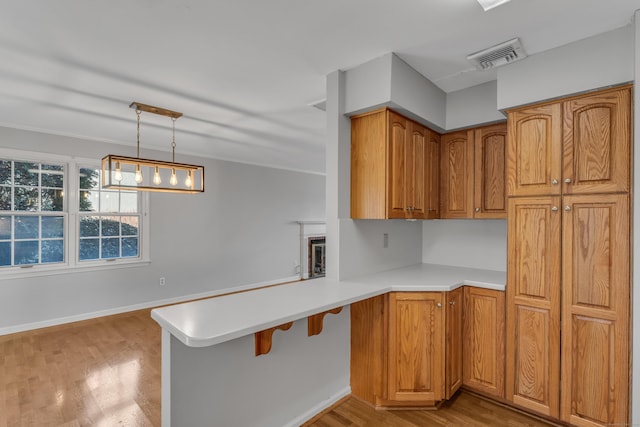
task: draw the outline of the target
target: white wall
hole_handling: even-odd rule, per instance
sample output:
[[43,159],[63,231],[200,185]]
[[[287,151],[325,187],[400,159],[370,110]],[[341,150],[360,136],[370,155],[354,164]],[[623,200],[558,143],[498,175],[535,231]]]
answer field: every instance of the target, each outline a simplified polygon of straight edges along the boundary
[[634,80],[634,40],[633,25],[628,26],[534,55],[512,64],[498,68],[498,109],[504,109],[530,103],[563,96]]
[[446,220],[424,221],[422,227],[422,262],[483,269],[506,271],[506,262],[507,250],[506,246],[507,232],[507,220],[454,220],[448,219]]
[[497,82],[495,80],[468,88],[453,92],[447,93],[446,102],[446,127],[447,131],[500,121],[506,120],[506,116],[497,109]]
[[[206,165],[206,192],[198,195],[155,193],[150,194],[150,241],[151,265],[139,267],[16,279],[0,279],[0,333],[71,320],[122,309],[150,305],[157,301],[178,299],[184,296],[215,293],[222,289],[292,278],[297,272],[293,263],[299,263],[299,225],[293,221],[323,219],[325,214],[324,180],[322,176],[208,159],[183,157],[178,154],[178,161]],[[99,159],[108,152],[120,154],[134,154],[134,148],[25,131],[0,128],[0,147]],[[143,149],[145,157],[166,158],[170,154],[148,152]],[[158,286],[159,276],[167,278],[165,287]]]

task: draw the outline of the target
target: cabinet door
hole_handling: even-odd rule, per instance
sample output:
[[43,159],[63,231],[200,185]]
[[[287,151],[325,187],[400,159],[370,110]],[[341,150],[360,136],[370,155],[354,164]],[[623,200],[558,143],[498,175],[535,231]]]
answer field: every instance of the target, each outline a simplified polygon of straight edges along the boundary
[[630,87],[569,100],[564,103],[563,189],[564,194],[628,192],[630,187],[630,132],[631,126]]
[[409,121],[409,138],[405,163],[407,165],[405,181],[405,212],[406,218],[424,219],[427,215],[426,203],[427,189],[427,163],[428,149],[427,145],[428,131],[425,127],[414,122]]
[[444,326],[443,293],[427,292],[400,292],[389,294],[389,324],[388,399],[399,402],[417,402],[434,403],[444,398]]
[[507,183],[508,196],[522,196],[555,195],[560,194],[562,140],[561,103],[555,103],[518,110],[508,112]]
[[464,377],[463,382],[465,386],[472,388],[482,393],[502,398],[505,396],[504,382],[505,370],[505,293],[501,291],[465,286],[464,291],[464,351],[463,366]]
[[433,131],[428,130],[427,147],[427,169],[426,173],[427,179],[427,192],[426,199],[427,211],[426,218],[431,219],[440,218],[440,196],[439,198],[440,190],[439,186],[440,178],[440,135]]
[[507,329],[506,355],[508,354],[506,369],[506,398],[516,404],[545,415],[557,418],[559,414],[560,363],[560,268],[561,262],[560,243],[560,230],[561,218],[559,197],[538,198],[510,198],[509,203],[508,232]]
[[387,218],[405,218],[405,209],[406,205],[405,196],[405,191],[407,171],[407,148],[409,144],[409,123],[407,119],[393,112],[389,111],[388,139],[389,149],[387,195],[388,208],[387,213]]
[[462,386],[463,380],[463,362],[462,358],[463,334],[463,312],[464,306],[463,301],[463,286],[446,294],[446,357],[445,376],[446,380],[445,393],[445,398],[450,399],[457,390]]
[[441,203],[441,218],[473,218],[473,165],[474,159],[473,130],[446,134],[441,137],[441,189],[440,193]]
[[506,218],[507,212],[506,173],[506,139],[507,132],[506,123],[479,128],[475,130],[475,177],[474,181],[475,189],[474,218]]
[[610,195],[564,196],[563,201],[563,277],[562,338],[562,420],[577,426],[596,426],[629,425],[629,409],[628,393],[630,373],[629,366],[629,303],[630,297],[629,208],[628,195]]

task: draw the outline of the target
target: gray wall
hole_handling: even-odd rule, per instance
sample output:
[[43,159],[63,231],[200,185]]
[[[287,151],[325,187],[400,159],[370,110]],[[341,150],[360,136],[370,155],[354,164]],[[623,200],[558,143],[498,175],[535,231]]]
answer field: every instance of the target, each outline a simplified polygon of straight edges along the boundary
[[491,81],[486,83],[477,85],[472,87],[453,92],[447,93],[446,110],[446,129],[449,131],[467,127],[499,121],[505,121],[507,117],[497,109],[497,81]]
[[[195,195],[156,193],[150,195],[150,245],[151,265],[144,266],[16,279],[0,279],[0,333],[84,318],[144,306],[152,306],[155,302],[180,299],[192,295],[213,294],[223,289],[291,278],[297,274],[295,266],[300,260],[299,226],[293,221],[323,219],[325,215],[325,180],[322,176],[208,159],[183,157],[178,154],[179,161],[205,165],[206,193]],[[134,154],[134,148],[32,132],[0,128],[0,147],[99,159],[108,152],[116,154]],[[146,157],[167,159],[168,153],[143,152]],[[158,284],[159,277],[166,277],[166,285],[162,287]]]

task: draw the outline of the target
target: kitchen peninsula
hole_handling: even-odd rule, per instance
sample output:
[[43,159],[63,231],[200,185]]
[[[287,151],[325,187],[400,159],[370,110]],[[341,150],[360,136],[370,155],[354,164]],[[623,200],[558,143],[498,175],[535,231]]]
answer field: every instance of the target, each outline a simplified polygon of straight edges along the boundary
[[[344,370],[342,360],[333,360],[331,349],[325,347],[324,337],[339,334],[338,340],[346,346],[350,345],[350,334],[332,328],[332,317],[349,316],[349,310],[326,315],[324,330],[317,336],[308,336],[304,319],[333,309],[390,293],[416,293],[443,294],[465,286],[500,291],[504,290],[506,279],[505,272],[425,264],[419,264],[340,282],[322,278],[288,284],[152,310],[152,316],[162,327],[163,386],[162,391],[163,425],[204,425],[216,419],[214,425],[243,426],[268,426],[298,425],[351,392],[349,385],[349,372]],[[309,392],[303,396],[288,393],[288,381],[303,380],[310,369],[332,377],[343,384],[341,396],[329,396],[327,391],[309,384]],[[292,330],[275,331],[271,352],[255,357],[253,334],[289,323],[294,322]],[[234,377],[255,377],[253,389],[236,389]],[[322,363],[307,364],[311,354],[327,354]],[[292,413],[292,409],[301,415],[292,421],[281,414]],[[259,403],[249,408],[242,404],[250,401]],[[287,406],[289,410],[282,412],[277,409]]]

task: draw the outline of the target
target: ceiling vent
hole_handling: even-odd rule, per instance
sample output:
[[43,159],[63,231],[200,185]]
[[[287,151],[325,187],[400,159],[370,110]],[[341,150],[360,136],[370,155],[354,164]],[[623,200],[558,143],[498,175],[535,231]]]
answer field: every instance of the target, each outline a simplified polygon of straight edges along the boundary
[[522,47],[518,37],[509,41],[504,42],[494,46],[472,54],[467,56],[467,60],[474,64],[478,70],[485,70],[498,67],[504,65],[523,59],[527,56]]

